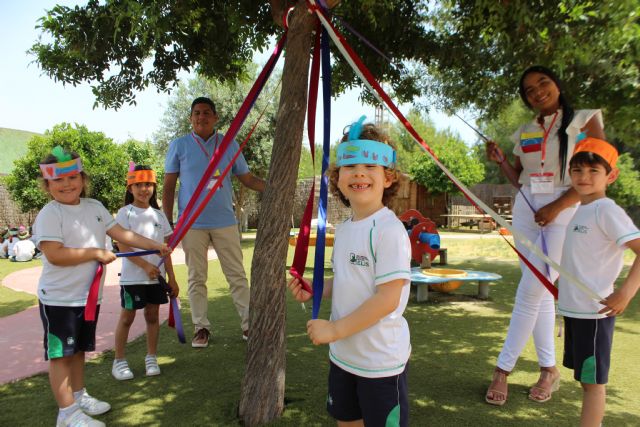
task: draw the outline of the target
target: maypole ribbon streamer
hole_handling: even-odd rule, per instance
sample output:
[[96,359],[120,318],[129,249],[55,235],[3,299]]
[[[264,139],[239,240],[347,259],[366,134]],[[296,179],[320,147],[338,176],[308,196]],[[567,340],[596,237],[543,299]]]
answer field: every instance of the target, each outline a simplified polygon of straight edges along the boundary
[[[289,271],[290,275],[299,281],[303,289],[311,294],[314,294],[313,289],[303,277],[306,266],[309,245],[310,233],[310,226],[315,195],[315,178],[312,183],[297,237],[293,261]],[[315,177],[315,129],[316,107],[318,91],[318,84],[320,73],[320,24],[318,21],[314,44],[309,83],[309,87],[307,117],[307,130],[310,150]],[[316,249],[318,243],[316,238]]]
[[433,151],[420,136],[378,83],[359,57],[336,28],[331,23],[324,10],[318,6],[316,0],[307,0],[310,10],[316,14],[347,62],[362,81],[383,105],[387,107],[390,111],[403,125],[412,137],[433,160],[436,164],[473,205],[489,214],[499,224],[510,231],[514,237],[519,242],[560,274],[567,278],[570,282],[594,300],[600,301],[603,299],[578,279],[544,254],[541,249],[531,242],[521,233],[514,230],[511,225],[477,197],[442,164]]

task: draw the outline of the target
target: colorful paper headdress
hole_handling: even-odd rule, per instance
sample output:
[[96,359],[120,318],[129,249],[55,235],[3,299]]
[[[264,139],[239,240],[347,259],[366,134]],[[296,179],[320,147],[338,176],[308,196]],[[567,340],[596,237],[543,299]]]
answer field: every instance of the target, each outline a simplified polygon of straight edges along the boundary
[[603,158],[612,168],[615,168],[619,156],[617,149],[607,142],[598,138],[586,137],[576,144],[573,155],[575,155],[580,152],[588,152],[596,154]]
[[66,152],[61,146],[56,146],[52,151],[52,155],[55,156],[58,161],[57,163],[41,164],[39,165],[44,179],[50,180],[78,174],[83,171],[82,164],[80,158],[73,159],[70,153]]
[[129,162],[129,169],[127,175],[127,185],[131,185],[137,183],[149,182],[152,183],[157,184],[155,171],[151,170],[135,170],[135,162]]
[[363,115],[359,120],[351,125],[349,129],[348,139],[337,146],[337,156],[336,165],[340,167],[348,165],[361,164],[371,164],[380,165],[387,168],[394,169],[396,161],[396,152],[391,146],[379,141],[364,139],[359,139],[366,116]]

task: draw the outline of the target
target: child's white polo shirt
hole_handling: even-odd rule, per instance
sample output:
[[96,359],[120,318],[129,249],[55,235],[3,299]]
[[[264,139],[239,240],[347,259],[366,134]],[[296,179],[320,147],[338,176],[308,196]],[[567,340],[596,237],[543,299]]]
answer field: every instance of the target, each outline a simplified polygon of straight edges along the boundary
[[394,311],[369,328],[346,338],[330,344],[330,360],[344,370],[359,376],[372,378],[399,375],[404,369],[411,351],[409,329],[403,314],[408,301],[410,289],[410,265],[411,249],[407,231],[392,211],[385,207],[367,218],[357,221],[348,220],[336,227],[333,255],[334,280],[333,284],[331,320],[335,321],[350,314],[375,294],[377,286],[397,279],[404,281],[400,302]]
[[[602,198],[585,205],[580,205],[568,226],[564,244],[561,265],[596,293],[603,299],[610,295],[614,289],[614,283],[623,268],[623,253],[627,242],[640,238],[640,232],[622,208],[609,198]],[[606,317],[598,312],[603,306],[560,275],[558,306],[559,313],[567,317],[596,319]]]

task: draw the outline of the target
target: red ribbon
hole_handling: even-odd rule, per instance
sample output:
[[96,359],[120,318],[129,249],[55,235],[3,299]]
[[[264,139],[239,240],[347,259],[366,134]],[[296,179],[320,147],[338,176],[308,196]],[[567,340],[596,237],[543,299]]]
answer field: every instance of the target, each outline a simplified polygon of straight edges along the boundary
[[96,315],[97,303],[102,276],[104,271],[104,267],[102,263],[98,263],[97,269],[92,282],[90,286],[85,308],[84,315],[85,321],[96,321]]
[[[315,195],[315,178],[311,187],[310,192],[302,219],[299,232],[297,237],[294,258],[289,273],[300,281],[303,289],[313,295],[313,291],[307,281],[303,279],[308,253],[310,234],[310,226]],[[318,93],[318,87],[320,72],[320,23],[318,22],[315,39],[309,84],[309,96],[307,118],[308,136],[312,161],[315,170],[315,128],[316,108]]]

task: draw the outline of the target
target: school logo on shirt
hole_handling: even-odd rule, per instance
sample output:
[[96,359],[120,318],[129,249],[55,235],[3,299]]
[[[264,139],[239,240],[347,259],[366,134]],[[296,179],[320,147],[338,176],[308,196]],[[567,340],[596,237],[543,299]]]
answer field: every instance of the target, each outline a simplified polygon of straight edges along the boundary
[[362,255],[358,255],[353,253],[350,253],[350,257],[349,261],[351,264],[366,267],[370,266],[369,265],[369,261],[367,257]]
[[68,337],[66,341],[67,341],[67,345],[70,346],[74,344],[74,338],[72,337]]
[[583,225],[575,224],[572,231],[576,233],[587,234],[589,230],[589,227]]
[[102,222],[102,218],[100,216],[96,216],[96,218],[98,222]]
[[522,133],[520,137],[520,144],[523,152],[526,153],[541,151],[541,147],[544,135],[543,132],[531,132],[527,133]]
[[160,224],[156,222],[155,224],[154,222],[154,228],[158,229],[162,227],[161,226]]

